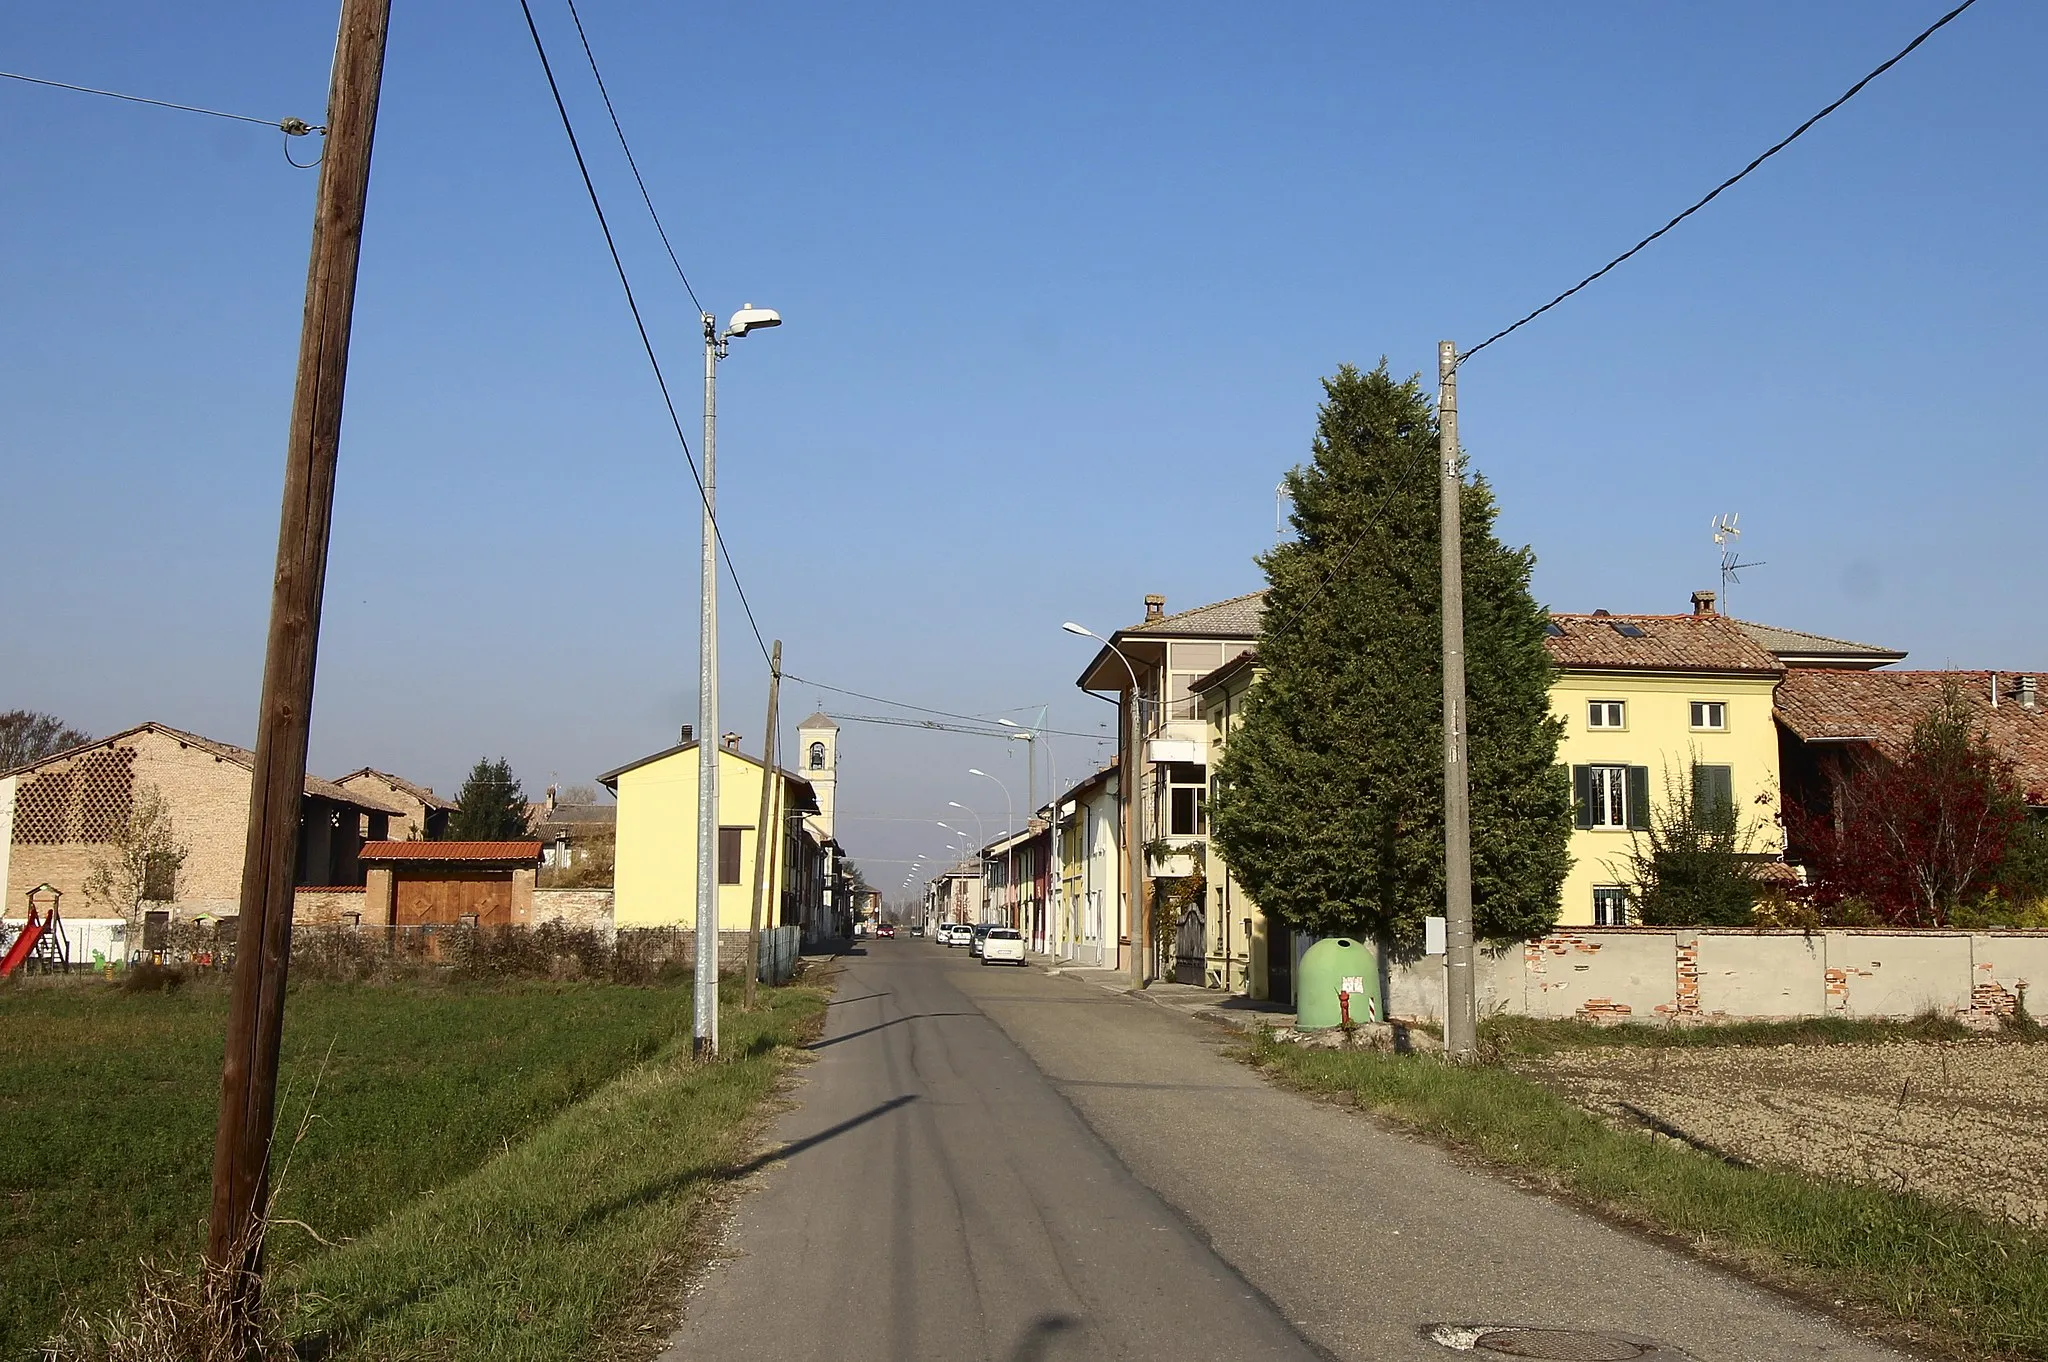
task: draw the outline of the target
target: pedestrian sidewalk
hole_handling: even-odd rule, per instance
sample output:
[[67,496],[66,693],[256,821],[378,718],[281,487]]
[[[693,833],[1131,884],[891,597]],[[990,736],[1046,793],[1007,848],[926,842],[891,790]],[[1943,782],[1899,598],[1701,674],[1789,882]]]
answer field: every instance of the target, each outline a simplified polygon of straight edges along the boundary
[[1131,1170],[1200,1228],[1223,1256],[1315,1342],[1337,1358],[1376,1362],[1443,1362],[1449,1355],[1422,1334],[1435,1325],[1504,1325],[1595,1330],[1655,1339],[1701,1362],[1896,1362],[1903,1356],[1789,1300],[1466,1164],[1446,1151],[1397,1134],[1354,1112],[1278,1088],[1226,1052],[1236,1041],[1190,1014],[1220,1011],[1216,992],[1157,984],[1135,996],[1117,984],[1073,977],[975,971],[960,984],[982,1011],[1001,1026]]

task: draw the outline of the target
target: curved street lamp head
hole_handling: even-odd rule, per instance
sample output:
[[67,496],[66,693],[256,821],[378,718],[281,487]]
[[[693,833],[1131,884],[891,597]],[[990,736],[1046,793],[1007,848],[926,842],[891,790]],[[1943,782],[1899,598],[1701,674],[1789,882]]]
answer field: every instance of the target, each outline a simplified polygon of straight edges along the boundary
[[1100,636],[1081,624],[1072,621],[1062,622],[1061,629],[1075,635],[1099,639]]
[[1007,718],[999,718],[995,721],[998,725],[1014,729],[1020,729],[1022,726],[1015,721]]
[[987,773],[977,768],[969,768],[968,774],[980,777],[986,777]]
[[780,326],[783,322],[777,311],[765,308],[756,308],[752,303],[747,303],[733,315],[727,327],[727,336],[742,337],[754,330],[766,329]]

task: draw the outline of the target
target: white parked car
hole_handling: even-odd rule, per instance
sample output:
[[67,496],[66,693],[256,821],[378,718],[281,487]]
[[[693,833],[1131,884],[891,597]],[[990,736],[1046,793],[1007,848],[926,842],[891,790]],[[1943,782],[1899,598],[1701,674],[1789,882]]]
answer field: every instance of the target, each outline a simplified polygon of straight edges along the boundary
[[963,943],[970,931],[964,924],[944,923],[938,927],[936,938],[938,944],[949,948]]
[[984,965],[1005,962],[1026,965],[1024,942],[1018,929],[998,926],[989,929],[982,941],[980,953]]

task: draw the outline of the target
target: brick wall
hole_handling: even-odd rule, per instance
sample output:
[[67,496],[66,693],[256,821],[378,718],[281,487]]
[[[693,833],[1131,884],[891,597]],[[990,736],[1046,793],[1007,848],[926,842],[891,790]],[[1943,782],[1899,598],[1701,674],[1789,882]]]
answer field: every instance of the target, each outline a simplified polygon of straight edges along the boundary
[[[2023,992],[2036,1016],[2048,1010],[2048,932],[1886,931],[1829,930],[1824,932],[1572,927],[1504,953],[1480,954],[1480,1012],[1611,1021],[1706,1022],[1810,1017],[1907,1018],[1929,1011],[1988,1027],[2013,1012]],[[1387,965],[1386,995],[1394,1015],[1421,1018],[1441,1016],[1443,993],[1441,956]]]
[[[248,771],[201,748],[187,746],[168,736],[146,730],[121,740],[120,746],[133,751],[133,786],[155,785],[169,803],[177,835],[191,850],[177,877],[177,908],[181,915],[235,912],[239,895],[251,777]],[[22,841],[32,830],[17,816],[10,841],[5,890],[7,904],[24,903],[27,891],[44,882],[63,891],[65,912],[83,914],[87,906],[83,884],[94,863],[111,850],[106,844],[73,840],[54,843]],[[89,753],[37,773],[37,777],[74,768]],[[16,804],[19,809],[32,781],[24,777],[17,780]]]

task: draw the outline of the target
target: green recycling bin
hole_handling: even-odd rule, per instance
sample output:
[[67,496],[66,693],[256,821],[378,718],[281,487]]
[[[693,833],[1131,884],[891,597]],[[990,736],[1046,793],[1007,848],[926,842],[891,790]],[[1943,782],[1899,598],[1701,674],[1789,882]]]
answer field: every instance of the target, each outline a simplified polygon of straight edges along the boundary
[[1373,947],[1351,938],[1338,937],[1319,940],[1302,955],[1296,974],[1296,1029],[1305,1031],[1340,1027],[1347,1005],[1351,1022],[1358,1024],[1377,1023],[1384,1020],[1377,953]]

